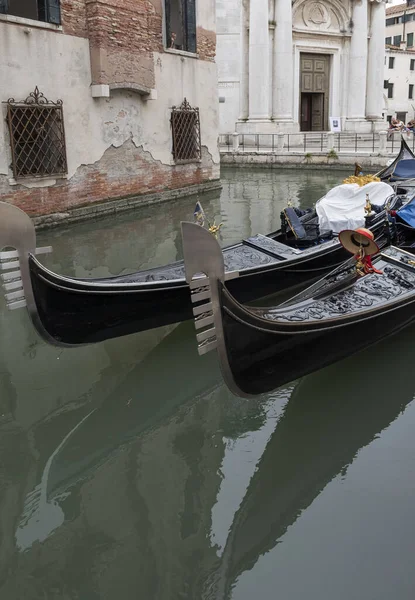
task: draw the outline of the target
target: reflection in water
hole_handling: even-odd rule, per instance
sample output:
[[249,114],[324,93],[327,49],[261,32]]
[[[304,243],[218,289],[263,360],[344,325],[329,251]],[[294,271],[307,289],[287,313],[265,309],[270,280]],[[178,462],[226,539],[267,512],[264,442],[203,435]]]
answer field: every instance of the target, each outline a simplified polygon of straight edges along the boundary
[[[347,480],[349,465],[359,462],[355,455],[401,414],[412,399],[414,386],[408,377],[376,377],[379,371],[406,374],[411,369],[413,328],[365,353],[257,399],[248,402],[232,396],[223,384],[214,354],[197,357],[193,323],[155,330],[77,350],[49,348],[34,333],[24,312],[7,313],[0,309],[0,595],[8,600],[108,600],[230,599],[279,596],[285,600],[307,597],[330,600],[337,594],[325,595],[323,586],[303,590],[300,596],[291,595],[291,585],[275,574],[281,561],[300,573],[304,565],[284,553],[294,525],[300,523],[338,473]],[[79,276],[103,276],[168,262],[180,257],[180,221],[191,216],[195,198],[43,234],[41,243],[54,245],[54,253],[45,260],[55,270]],[[279,226],[279,212],[289,199],[301,205],[313,202],[344,175],[243,169],[225,172],[223,194],[201,198],[206,212],[224,223],[222,243],[231,243],[253,232],[266,232]],[[379,564],[379,574],[386,596],[406,599],[404,592],[397,595]],[[398,536],[402,553],[409,552],[410,528]],[[407,472],[403,469],[398,486],[406,491],[408,508],[414,496],[406,489]],[[278,552],[279,562],[264,575],[264,560]],[[336,523],[340,535],[351,528],[340,516]],[[391,562],[402,563],[404,557],[397,551]],[[408,420],[407,445],[414,447]],[[344,555],[346,564],[353,565],[353,556]],[[392,466],[385,455],[385,471]]]
[[42,474],[40,483],[26,498],[21,520],[16,531],[16,540],[19,550],[24,550],[30,548],[35,541],[43,541],[58,527],[64,523],[64,513],[58,504],[55,499],[51,501],[48,500],[48,486],[50,473],[53,461],[73,434],[92,413],[90,412],[67,434],[57,448],[53,451],[48,460]]
[[337,474],[346,476],[347,468],[354,460],[359,449],[370,443],[401,414],[414,397],[414,383],[410,378],[400,379],[398,386],[395,377],[369,376],[365,365],[378,364],[377,373],[382,372],[382,367],[393,373],[402,373],[411,368],[413,339],[415,329],[411,328],[399,336],[324,370],[303,379],[296,387],[266,447],[230,528],[219,568],[215,574],[215,592],[212,597],[229,598],[232,585],[243,572],[251,570],[259,558],[270,550]]

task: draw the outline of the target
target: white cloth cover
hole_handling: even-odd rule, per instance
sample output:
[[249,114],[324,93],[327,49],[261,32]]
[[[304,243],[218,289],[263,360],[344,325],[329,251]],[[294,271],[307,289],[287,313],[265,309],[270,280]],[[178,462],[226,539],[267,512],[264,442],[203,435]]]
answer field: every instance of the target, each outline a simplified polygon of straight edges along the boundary
[[362,187],[356,183],[339,185],[332,189],[322,198],[316,204],[316,210],[319,220],[320,232],[332,231],[338,233],[345,229],[354,229],[365,226],[365,213],[364,209],[366,202],[366,194],[369,194],[371,204],[382,206],[390,195],[394,194],[393,188],[388,184],[381,182],[371,182]]

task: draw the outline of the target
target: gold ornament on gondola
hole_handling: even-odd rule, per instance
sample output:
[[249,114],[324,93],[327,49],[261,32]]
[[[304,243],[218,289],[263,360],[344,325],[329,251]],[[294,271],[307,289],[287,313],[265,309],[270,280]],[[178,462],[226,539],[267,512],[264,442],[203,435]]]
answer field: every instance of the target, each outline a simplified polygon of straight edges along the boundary
[[357,255],[356,256],[356,267],[355,265],[356,271],[358,276],[363,276],[366,274],[365,271],[365,252],[363,248],[361,247]]
[[218,236],[219,231],[223,224],[221,223],[218,225],[217,226],[214,220],[214,222],[211,226],[209,223],[209,231],[216,239]]
[[366,215],[366,217],[370,215],[372,211],[372,206],[370,200],[369,194],[367,192],[366,197],[366,203],[364,208]]
[[194,211],[194,222],[198,225],[202,227],[207,226],[208,231],[217,239],[219,231],[222,226],[221,222],[218,226],[215,221],[211,224],[207,218],[203,208],[199,200],[196,204]]
[[356,183],[361,187],[368,184],[369,183],[376,182],[380,182],[380,178],[377,177],[373,175],[353,175],[343,180],[344,185],[345,184],[349,184]]

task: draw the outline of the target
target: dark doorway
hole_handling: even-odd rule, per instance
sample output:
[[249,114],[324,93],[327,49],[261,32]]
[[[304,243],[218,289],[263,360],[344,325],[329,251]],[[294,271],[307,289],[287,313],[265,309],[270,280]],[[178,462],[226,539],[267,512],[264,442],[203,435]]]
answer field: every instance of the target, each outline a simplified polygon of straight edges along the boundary
[[322,131],[324,128],[324,93],[301,93],[301,131]]
[[330,55],[326,54],[313,54],[301,53],[300,58],[300,97],[299,116],[301,131],[324,131],[328,129],[329,102],[330,92]]

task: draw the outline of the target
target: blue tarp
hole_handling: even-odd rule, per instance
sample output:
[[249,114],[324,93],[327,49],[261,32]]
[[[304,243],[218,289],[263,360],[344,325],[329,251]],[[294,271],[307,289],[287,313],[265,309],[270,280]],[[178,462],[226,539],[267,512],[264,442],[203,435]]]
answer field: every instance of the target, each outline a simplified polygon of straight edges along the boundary
[[415,159],[408,159],[406,160],[402,160],[398,162],[391,177],[391,181],[396,180],[414,178],[415,176]]
[[397,212],[398,217],[401,219],[410,226],[415,228],[415,200],[413,200],[407,204]]

